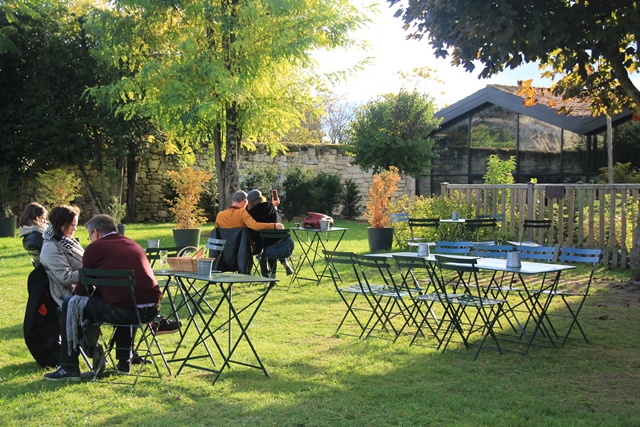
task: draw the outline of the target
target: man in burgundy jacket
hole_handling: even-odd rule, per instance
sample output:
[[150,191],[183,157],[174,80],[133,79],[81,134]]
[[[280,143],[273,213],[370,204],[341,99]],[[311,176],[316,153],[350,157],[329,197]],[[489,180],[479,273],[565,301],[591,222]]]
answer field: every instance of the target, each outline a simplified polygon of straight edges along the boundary
[[[85,224],[92,243],[86,248],[83,258],[83,268],[98,269],[134,269],[136,282],[135,291],[136,303],[143,322],[151,321],[158,315],[161,292],[144,250],[132,240],[119,234],[114,220],[109,215],[96,215]],[[137,323],[137,318],[128,287],[102,287],[100,293],[89,295],[82,312],[82,317],[91,324],[103,322],[126,323]],[[78,358],[78,349],[74,346],[69,347],[66,327],[62,329],[62,342],[60,354],[60,365],[56,371],[45,375],[46,380],[60,380],[81,381]],[[129,373],[130,367],[132,333],[130,328],[121,327],[116,329],[116,358],[118,362],[116,369],[121,373]],[[62,307],[62,318],[67,320],[67,312],[72,296],[64,300]],[[74,295],[87,296],[87,291],[84,285],[79,284],[75,287]]]

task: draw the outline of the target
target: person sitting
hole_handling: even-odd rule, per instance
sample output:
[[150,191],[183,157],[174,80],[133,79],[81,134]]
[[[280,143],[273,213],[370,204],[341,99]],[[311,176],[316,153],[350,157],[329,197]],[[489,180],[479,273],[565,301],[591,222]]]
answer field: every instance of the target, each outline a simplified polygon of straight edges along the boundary
[[[286,270],[287,275],[293,274],[293,271],[288,263],[287,258],[293,253],[294,247],[294,243],[291,237],[284,239],[264,239],[264,246],[259,232],[249,229],[249,235],[255,245],[254,253],[263,255],[260,259],[261,273],[263,277],[275,277],[276,266],[277,264],[276,259],[280,260]],[[246,208],[249,213],[256,221],[269,223],[276,222],[281,222],[281,217],[277,209],[280,202],[279,199],[272,200],[272,203],[268,203],[260,190],[254,189],[248,193],[247,198],[248,203]]]
[[23,247],[30,255],[34,268],[40,264],[40,255],[43,243],[43,234],[47,227],[47,211],[44,206],[38,203],[32,202],[26,206],[19,220],[19,236],[22,240]]
[[76,206],[60,205],[52,209],[49,215],[50,225],[45,231],[43,236],[44,240],[40,257],[40,261],[44,267],[50,281],[50,294],[60,307],[65,298],[71,296],[73,289],[79,278],[79,270],[82,266],[83,248],[73,237],[77,227],[80,210]]
[[[155,278],[145,252],[136,242],[118,233],[116,223],[110,216],[101,214],[93,216],[86,224],[91,242],[85,251],[82,267],[93,269],[134,269],[136,279],[135,294],[142,322],[150,322],[156,318],[160,307],[161,291]],[[132,307],[128,287],[104,287],[99,295],[89,295],[84,287],[78,284],[73,291],[74,295],[88,296],[82,312],[82,318],[90,324],[105,322],[124,323],[137,323],[136,307]],[[65,326],[62,330],[62,342],[60,352],[60,364],[56,371],[44,375],[45,379],[53,381],[63,380],[74,381],[81,381],[78,357],[78,347],[68,345],[68,338]],[[122,374],[129,373],[132,353],[132,330],[128,327],[118,327],[115,332],[116,356],[117,361],[116,370]],[[71,297],[65,299],[62,305],[63,318],[67,320],[67,313]],[[83,326],[83,334],[90,329]]]
[[232,197],[232,205],[227,209],[218,213],[215,222],[216,227],[225,228],[238,228],[242,227],[257,231],[271,229],[284,229],[283,223],[278,222],[268,222],[270,223],[257,222],[249,213],[246,209],[247,203],[247,193],[239,189]]

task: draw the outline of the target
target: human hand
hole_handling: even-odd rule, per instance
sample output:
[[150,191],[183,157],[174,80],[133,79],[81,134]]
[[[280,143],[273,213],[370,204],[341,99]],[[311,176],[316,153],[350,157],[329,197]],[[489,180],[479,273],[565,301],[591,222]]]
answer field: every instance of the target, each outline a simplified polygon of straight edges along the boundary
[[280,199],[272,199],[272,205],[275,207],[279,206],[280,202]]
[[277,223],[275,224],[276,228],[277,229],[281,230],[285,228],[283,224],[281,223]]

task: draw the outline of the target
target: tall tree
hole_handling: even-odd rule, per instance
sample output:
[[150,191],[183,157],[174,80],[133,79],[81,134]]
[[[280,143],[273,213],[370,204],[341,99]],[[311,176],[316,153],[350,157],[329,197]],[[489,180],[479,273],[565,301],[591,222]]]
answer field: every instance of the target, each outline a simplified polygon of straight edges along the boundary
[[[631,74],[637,72],[640,61],[640,5],[634,0],[587,1],[583,0],[488,1],[466,0],[408,0],[407,4],[400,7],[395,15],[403,19],[405,29],[410,30],[410,37],[421,39],[426,35],[437,56],[444,57],[451,56],[453,65],[461,65],[468,71],[473,71],[477,62],[485,65],[478,77],[489,77],[507,68],[513,69],[527,62],[539,62],[544,76],[556,81],[549,90],[565,99],[581,100],[590,104],[592,113],[610,116],[627,108],[640,114],[640,91],[630,78]],[[631,252],[632,281],[640,282],[640,214],[634,232],[634,246]],[[531,81],[522,82],[521,94],[525,95],[529,103],[536,103],[537,90],[531,87]],[[392,4],[398,4],[401,0],[387,0]]]
[[92,31],[102,42],[101,58],[131,70],[134,75],[104,89],[111,99],[127,100],[123,110],[130,114],[149,114],[173,135],[166,145],[167,150],[188,152],[200,145],[214,145],[221,208],[226,207],[239,184],[238,154],[241,147],[251,148],[258,138],[266,143],[272,153],[284,149],[280,142],[283,135],[301,120],[301,111],[318,104],[309,93],[316,65],[310,54],[315,49],[329,49],[353,44],[349,34],[367,21],[366,10],[360,11],[345,0],[296,0],[284,2],[277,0],[248,1],[244,0],[184,0],[180,2],[161,2],[142,0],[115,0],[95,15]]
[[354,156],[353,163],[359,165],[364,171],[372,167],[375,174],[394,166],[402,173],[418,177],[426,170],[431,169],[431,161],[438,156],[433,150],[434,140],[428,136],[438,127],[439,120],[434,117],[435,108],[431,97],[416,91],[401,89],[398,94],[388,94],[365,105],[356,111],[354,120],[351,124],[351,140],[346,146],[348,152]]

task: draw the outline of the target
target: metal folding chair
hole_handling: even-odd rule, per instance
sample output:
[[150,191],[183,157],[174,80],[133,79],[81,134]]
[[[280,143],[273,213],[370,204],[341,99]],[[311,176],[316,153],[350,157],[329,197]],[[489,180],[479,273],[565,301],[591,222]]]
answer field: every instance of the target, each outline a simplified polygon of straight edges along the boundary
[[472,256],[494,258],[506,258],[508,252],[513,251],[513,246],[509,245],[503,245],[485,244],[479,243],[481,244],[474,244],[470,253]]
[[[102,287],[128,287],[132,303],[135,310],[137,321],[132,323],[117,323],[101,322],[101,326],[107,325],[113,327],[113,332],[107,341],[101,333],[105,354],[112,366],[116,365],[111,352],[116,350],[114,335],[116,328],[132,328],[132,336],[135,336],[134,330],[141,330],[141,335],[134,349],[131,341],[125,350],[136,351],[142,359],[133,382],[122,382],[130,385],[134,388],[140,377],[152,377],[163,378],[156,360],[153,348],[157,349],[157,353],[161,358],[170,376],[171,371],[154,329],[151,325],[152,321],[142,322],[135,294],[136,282],[134,276],[134,270],[109,270],[80,268],[79,272],[80,278],[80,284],[86,287],[90,295],[94,288],[98,290]],[[146,363],[150,359],[158,375],[143,374]],[[97,378],[100,371],[96,370],[93,380]]]
[[395,213],[389,215],[390,223],[393,228],[394,236],[396,243],[399,248],[403,248],[406,246],[404,242],[403,243],[399,237],[397,227],[402,223],[408,222],[409,218],[409,213]]
[[435,241],[442,237],[442,234],[440,228],[440,218],[409,218],[408,223],[411,236],[407,241],[407,245],[414,246],[422,242]]
[[[588,295],[594,274],[595,268],[600,261],[601,253],[601,249],[590,249],[570,248],[566,247],[561,250],[560,259],[560,263],[583,264],[591,265],[591,267],[588,279],[582,283],[569,281],[565,278],[556,290],[545,291],[545,293],[549,293],[553,298],[560,297],[564,305],[565,313],[561,313],[557,310],[547,311],[547,318],[552,319],[551,327],[556,337],[562,341],[562,346],[564,346],[569,338],[574,339],[582,339],[589,344],[589,341],[578,319],[579,315]],[[570,323],[563,335],[559,335],[557,331],[559,326],[557,320],[553,320],[559,318],[569,319]],[[576,328],[580,333],[581,337],[574,337],[570,335]],[[575,305],[569,301],[575,300]]]
[[[359,330],[357,336],[361,339],[366,331],[365,326],[374,314],[376,303],[369,289],[380,289],[383,285],[363,285],[361,279],[356,255],[352,252],[340,252],[323,250],[324,258],[334,284],[335,289],[345,304],[347,308],[334,334],[338,334],[348,317],[351,316],[358,326]],[[357,282],[347,285],[343,284],[340,272],[340,266],[344,266],[342,270],[350,270],[355,276]],[[366,316],[366,320],[361,316]]]
[[464,230],[465,240],[476,242],[483,241],[494,241],[497,223],[495,218],[478,218],[474,219],[466,219],[464,225]]
[[549,244],[549,230],[552,224],[552,221],[547,219],[534,220],[530,220],[524,220],[519,241],[520,244],[535,245],[540,245],[544,246]]
[[440,254],[455,255],[461,255],[465,256],[469,254],[471,250],[472,244],[470,241],[460,242],[438,241],[435,246],[434,253]]
[[413,316],[414,304],[412,296],[422,293],[419,287],[396,282],[393,274],[391,260],[384,257],[365,255],[356,255],[360,270],[360,276],[363,286],[367,288],[373,297],[374,305],[374,311],[369,321],[365,326],[367,330],[363,338],[368,338],[374,331],[391,332],[394,343],[408,323],[416,323]]
[[[472,354],[475,360],[487,341],[490,336],[496,346],[491,348],[503,353],[493,328],[498,318],[502,313],[505,300],[492,298],[484,296],[478,278],[477,260],[473,258],[441,255],[435,255],[437,262],[438,274],[437,278],[440,287],[447,316],[450,321],[442,337],[442,352],[446,351],[456,332],[466,350],[477,348]],[[447,291],[446,284],[451,282],[450,278],[444,276],[446,272],[453,273],[455,280],[453,287],[453,294]],[[472,342],[472,336],[480,336],[479,343]],[[464,288],[464,293],[457,293],[457,288]]]

